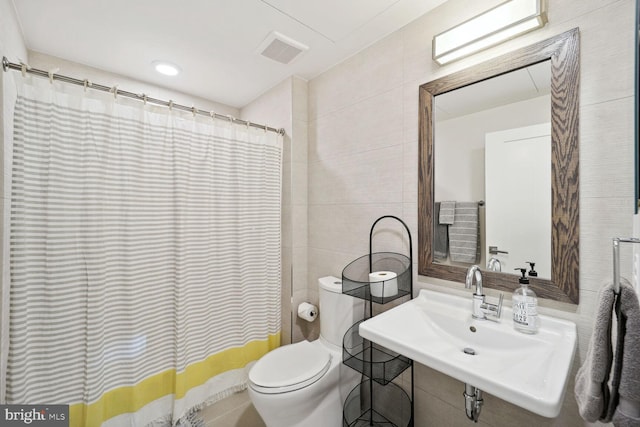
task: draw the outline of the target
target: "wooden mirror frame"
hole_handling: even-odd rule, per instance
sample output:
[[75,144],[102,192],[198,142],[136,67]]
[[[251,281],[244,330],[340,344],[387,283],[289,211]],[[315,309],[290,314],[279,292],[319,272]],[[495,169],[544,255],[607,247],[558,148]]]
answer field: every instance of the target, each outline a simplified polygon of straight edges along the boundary
[[[433,257],[434,159],[434,129],[432,125],[434,97],[438,95],[550,59],[551,69],[552,208],[552,267],[550,280],[533,278],[530,285],[539,297],[579,304],[579,72],[579,30],[576,28],[548,39],[422,85],[419,90],[419,165],[418,196],[418,274],[458,282],[464,282],[467,268],[434,263]],[[519,286],[516,275],[483,271],[483,284],[487,287],[511,292]]]

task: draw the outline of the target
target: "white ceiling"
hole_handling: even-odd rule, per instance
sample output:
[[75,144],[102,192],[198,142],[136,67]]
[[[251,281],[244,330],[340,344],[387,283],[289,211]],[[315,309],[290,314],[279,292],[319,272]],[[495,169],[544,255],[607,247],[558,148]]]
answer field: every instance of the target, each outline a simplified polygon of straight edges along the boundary
[[[240,108],[292,74],[308,80],[412,21],[446,0],[128,0],[13,0],[27,46],[31,50],[62,58]],[[309,50],[287,65],[260,56],[258,47],[273,30],[308,46]],[[165,60],[177,64],[183,70],[177,77],[165,77],[156,73],[151,65],[154,60]]]

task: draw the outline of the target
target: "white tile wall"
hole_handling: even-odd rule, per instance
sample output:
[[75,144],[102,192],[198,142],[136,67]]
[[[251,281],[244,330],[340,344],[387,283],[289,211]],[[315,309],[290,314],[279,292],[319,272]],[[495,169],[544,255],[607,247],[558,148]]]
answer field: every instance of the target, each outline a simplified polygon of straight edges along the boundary
[[[418,135],[418,85],[578,26],[581,34],[581,73],[580,162],[581,183],[580,222],[581,301],[578,306],[548,301],[541,301],[541,312],[573,320],[578,326],[578,349],[562,412],[556,420],[543,418],[488,395],[480,420],[483,425],[494,426],[529,425],[556,426],[585,426],[578,414],[573,396],[573,374],[584,359],[590,336],[598,289],[611,277],[611,237],[630,234],[633,209],[633,126],[634,0],[548,0],[549,23],[542,29],[448,66],[439,67],[431,59],[431,40],[434,35],[498,3],[493,1],[450,0],[435,10],[309,82],[309,214],[308,283],[325,274],[339,275],[346,264],[368,250],[368,230],[373,220],[383,214],[398,214],[409,224],[417,247],[417,157]],[[462,384],[425,367],[416,367],[416,425],[461,426],[469,425],[463,409]],[[622,250],[623,271],[630,271],[630,252]],[[417,287],[426,286],[424,277],[417,277]],[[435,288],[443,292],[450,292],[446,283]],[[392,246],[393,235],[386,241]],[[452,287],[459,291],[460,283]]]

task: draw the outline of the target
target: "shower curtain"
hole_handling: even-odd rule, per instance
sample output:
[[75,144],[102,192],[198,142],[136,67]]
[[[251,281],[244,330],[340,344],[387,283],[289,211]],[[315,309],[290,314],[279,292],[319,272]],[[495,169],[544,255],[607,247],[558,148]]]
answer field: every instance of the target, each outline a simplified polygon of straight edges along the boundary
[[245,388],[248,366],[280,343],[280,217],[282,136],[256,128],[155,107],[61,83],[15,75],[20,80],[14,118],[9,241],[10,272],[9,335],[6,380],[6,403],[69,404],[71,426],[134,426],[175,424],[196,408]]

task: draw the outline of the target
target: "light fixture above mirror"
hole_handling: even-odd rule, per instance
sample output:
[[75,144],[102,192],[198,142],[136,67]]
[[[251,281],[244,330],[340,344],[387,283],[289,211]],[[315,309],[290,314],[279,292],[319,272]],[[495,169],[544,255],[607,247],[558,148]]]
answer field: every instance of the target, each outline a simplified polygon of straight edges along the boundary
[[543,5],[545,0],[509,0],[446,31],[437,35],[433,39],[433,60],[441,65],[457,60],[525,33],[542,27],[546,24],[547,20]]

